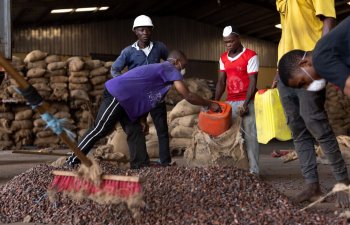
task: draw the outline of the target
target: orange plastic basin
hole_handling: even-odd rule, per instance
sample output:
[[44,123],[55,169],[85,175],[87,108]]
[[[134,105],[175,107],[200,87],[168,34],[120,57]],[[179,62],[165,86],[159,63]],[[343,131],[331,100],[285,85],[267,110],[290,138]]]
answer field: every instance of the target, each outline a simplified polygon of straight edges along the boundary
[[224,102],[217,102],[220,106],[222,111],[221,113],[217,113],[210,110],[206,112],[202,110],[199,114],[198,121],[198,127],[204,132],[208,134],[213,136],[217,136],[228,130],[231,126],[232,122],[232,109],[230,105]]

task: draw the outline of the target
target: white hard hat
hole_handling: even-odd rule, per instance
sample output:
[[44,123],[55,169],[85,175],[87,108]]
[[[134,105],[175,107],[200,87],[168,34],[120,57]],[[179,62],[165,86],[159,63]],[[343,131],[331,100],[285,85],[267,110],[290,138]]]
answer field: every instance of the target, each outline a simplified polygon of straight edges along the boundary
[[139,15],[141,16],[136,17],[134,21],[132,30],[133,30],[137,27],[145,26],[148,27],[153,27],[153,25],[152,21],[149,16],[143,15]]

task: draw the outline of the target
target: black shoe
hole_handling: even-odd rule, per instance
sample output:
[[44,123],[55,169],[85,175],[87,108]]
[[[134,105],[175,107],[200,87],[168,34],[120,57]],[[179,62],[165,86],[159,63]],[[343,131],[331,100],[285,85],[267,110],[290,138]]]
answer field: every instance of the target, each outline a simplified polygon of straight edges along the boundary
[[74,159],[76,160],[70,160],[71,157],[69,157],[64,164],[64,166],[70,168],[74,169],[78,167],[81,163],[79,159],[77,158]]

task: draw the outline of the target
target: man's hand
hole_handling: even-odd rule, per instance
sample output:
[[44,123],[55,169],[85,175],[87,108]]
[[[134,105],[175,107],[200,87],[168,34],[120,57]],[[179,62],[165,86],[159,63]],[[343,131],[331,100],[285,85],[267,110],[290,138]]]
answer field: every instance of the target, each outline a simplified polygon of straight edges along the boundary
[[248,106],[244,105],[240,105],[242,106],[238,106],[238,115],[242,117],[243,117],[249,114],[249,110]]
[[221,108],[219,104],[215,102],[211,102],[209,108],[210,106],[210,109],[211,111],[219,113],[222,112]]

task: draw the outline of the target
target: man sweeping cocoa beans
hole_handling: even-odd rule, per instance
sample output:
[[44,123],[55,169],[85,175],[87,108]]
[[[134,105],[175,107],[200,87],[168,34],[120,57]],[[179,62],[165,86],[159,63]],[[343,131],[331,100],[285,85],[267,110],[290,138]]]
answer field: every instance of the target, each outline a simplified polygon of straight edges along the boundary
[[[148,129],[146,118],[147,113],[156,107],[162,101],[173,84],[177,91],[188,101],[193,104],[208,107],[213,111],[218,112],[222,111],[217,103],[204,99],[197,95],[189,91],[183,81],[183,76],[180,71],[186,68],[187,62],[186,56],[180,51],[175,50],[169,54],[168,60],[162,63],[146,65],[137,67],[129,71],[106,82],[103,100],[100,107],[95,121],[93,127],[88,130],[79,142],[78,146],[83,153],[87,154],[98,140],[104,137],[113,131],[118,120],[122,124],[139,121],[143,132]],[[130,150],[130,167],[134,169],[140,168],[139,162],[144,162],[143,166],[148,166],[148,157],[142,152]],[[79,159],[74,154],[67,159],[67,164],[72,166],[80,163]],[[134,142],[135,145],[143,143]]]

